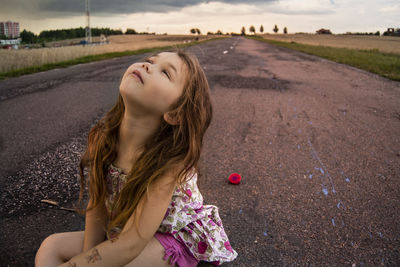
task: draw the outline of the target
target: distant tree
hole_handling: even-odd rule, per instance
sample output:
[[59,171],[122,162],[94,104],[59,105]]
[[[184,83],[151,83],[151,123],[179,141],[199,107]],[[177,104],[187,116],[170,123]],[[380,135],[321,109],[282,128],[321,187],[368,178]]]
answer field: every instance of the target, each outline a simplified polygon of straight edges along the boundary
[[252,24],[249,29],[249,31],[255,34],[255,28]]
[[213,35],[214,33],[209,31],[208,33],[207,31],[207,35]]
[[246,32],[244,25],[241,30],[241,35],[245,35],[245,30]]
[[135,29],[127,28],[126,32],[124,33],[127,34],[137,34],[136,30]]
[[37,40],[37,36],[35,36],[35,34],[29,31],[27,31],[24,29],[20,34],[22,44],[23,43],[35,43]]
[[278,28],[276,24],[273,29],[274,32],[277,33],[279,29]]
[[315,32],[318,34],[332,34],[330,30],[328,29],[321,28],[323,29],[319,29],[319,30]]
[[289,33],[287,31],[287,27],[284,27],[284,31],[283,29],[284,34],[285,34]]
[[196,33],[196,29],[195,28],[191,28],[193,29],[190,29],[190,33],[195,34]]
[[218,35],[222,35],[223,33],[222,34],[221,30],[219,30],[215,33]]
[[375,35],[380,36],[380,31],[378,30],[375,34]]
[[201,34],[201,31],[197,28],[195,29],[197,34]]
[[[80,27],[80,28],[67,29],[55,30],[49,30],[43,31],[38,35],[37,42],[46,42],[66,39],[79,38],[85,37],[85,28]],[[91,28],[92,37],[93,36],[99,36],[103,34],[107,36],[112,35],[119,35],[123,34],[121,29],[115,30],[113,30],[109,28]]]
[[260,32],[263,33],[264,29],[262,24],[260,27]]

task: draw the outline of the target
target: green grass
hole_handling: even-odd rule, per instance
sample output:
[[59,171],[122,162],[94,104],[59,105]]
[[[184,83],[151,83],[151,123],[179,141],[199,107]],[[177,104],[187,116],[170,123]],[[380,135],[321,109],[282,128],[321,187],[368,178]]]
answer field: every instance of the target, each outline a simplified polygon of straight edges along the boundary
[[381,52],[377,49],[366,50],[362,50],[343,48],[339,48],[301,44],[293,42],[284,42],[272,40],[268,40],[258,36],[246,36],[249,38],[269,43],[277,46],[284,47],[331,60],[336,62],[345,64],[377,74],[395,81],[400,81],[400,54],[386,53]]
[[151,52],[167,50],[173,48],[182,48],[203,43],[214,40],[228,38],[230,37],[215,37],[215,38],[199,41],[194,41],[189,43],[158,47],[129,51],[108,53],[102,54],[91,55],[70,60],[56,63],[47,64],[39,66],[35,66],[19,69],[9,71],[0,73],[0,80],[12,77],[18,77],[23,75],[35,73],[49,70],[57,68],[64,68],[73,65],[85,63],[102,60],[118,57],[128,56],[133,55]]

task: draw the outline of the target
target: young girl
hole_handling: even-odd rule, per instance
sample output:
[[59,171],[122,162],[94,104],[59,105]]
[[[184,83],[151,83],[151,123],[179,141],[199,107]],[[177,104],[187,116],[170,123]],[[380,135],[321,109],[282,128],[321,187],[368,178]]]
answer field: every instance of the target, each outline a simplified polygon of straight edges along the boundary
[[[139,266],[177,266],[181,267],[196,266],[200,260],[210,262],[215,265],[235,260],[237,253],[231,246],[225,232],[216,206],[203,204],[203,198],[197,186],[197,172],[203,138],[213,116],[208,83],[204,71],[195,57],[180,50],[175,51],[157,53],[147,58],[145,62],[135,63],[128,67],[121,80],[118,101],[89,132],[87,148],[80,162],[81,187],[79,200],[81,201],[85,189],[89,187],[89,200],[85,215],[85,231],[52,234],[43,241],[36,255],[35,266]],[[84,174],[84,167],[88,168],[88,180]]]

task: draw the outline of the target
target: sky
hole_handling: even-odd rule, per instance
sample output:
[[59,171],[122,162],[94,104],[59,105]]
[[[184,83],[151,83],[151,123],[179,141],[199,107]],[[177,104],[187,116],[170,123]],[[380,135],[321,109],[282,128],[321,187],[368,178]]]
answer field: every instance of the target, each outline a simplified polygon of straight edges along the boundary
[[[199,28],[202,34],[219,30],[224,33],[239,32],[244,25],[248,34],[250,25],[255,26],[257,33],[263,24],[264,33],[273,33],[273,26],[277,24],[280,34],[285,26],[289,33],[303,32],[312,33],[321,28],[329,29],[336,34],[351,32],[384,32],[388,27],[400,28],[400,0],[247,0],[212,0],[208,1],[198,0],[90,0],[90,26],[94,28],[104,28],[119,29],[125,32],[127,28],[132,28],[139,32],[154,32],[158,34],[189,34],[191,28]],[[44,30],[66,29],[82,27],[86,27],[85,0],[0,0],[0,21],[10,21],[19,22],[21,31],[25,29],[37,34]]]

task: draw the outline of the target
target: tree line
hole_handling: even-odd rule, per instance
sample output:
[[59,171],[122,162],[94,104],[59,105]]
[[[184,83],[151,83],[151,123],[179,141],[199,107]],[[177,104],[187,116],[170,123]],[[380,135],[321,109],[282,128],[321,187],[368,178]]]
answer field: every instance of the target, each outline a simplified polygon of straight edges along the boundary
[[[24,29],[20,34],[21,42],[24,43],[39,43],[55,41],[78,38],[82,38],[86,36],[86,28],[79,27],[81,28],[66,29],[56,30],[47,30],[43,31],[38,35]],[[107,36],[112,35],[118,35],[123,34],[121,30],[115,30],[108,28],[91,28],[91,36],[99,36],[103,34]]]
[[[190,28],[190,33],[195,34],[201,34],[201,31],[197,28],[192,28],[191,30]],[[207,31],[207,35],[213,35],[211,34],[218,35],[223,35],[222,31],[220,30],[218,30],[214,33],[209,31],[208,33]],[[252,24],[249,28],[249,32],[255,34],[256,32],[256,30],[254,26]],[[246,28],[243,26],[240,31],[241,35],[246,35]],[[276,33],[278,33],[279,29],[277,25],[273,25],[275,26],[271,29]],[[264,31],[264,29],[263,25],[261,25],[259,31],[261,33],[265,32]],[[283,29],[283,33],[286,34],[288,33],[287,27],[284,27]],[[237,34],[232,32],[231,35],[237,35]],[[226,35],[229,35],[229,33],[226,33]]]
[[[249,28],[249,32],[254,34],[256,33],[256,29],[252,24]],[[275,33],[278,33],[279,29],[276,23],[272,29]],[[244,35],[246,34],[246,28],[243,26],[241,29],[241,34]],[[262,33],[264,32],[264,28],[262,24],[259,29],[259,32]],[[287,27],[284,27],[283,32],[285,34],[289,33],[288,32]]]

